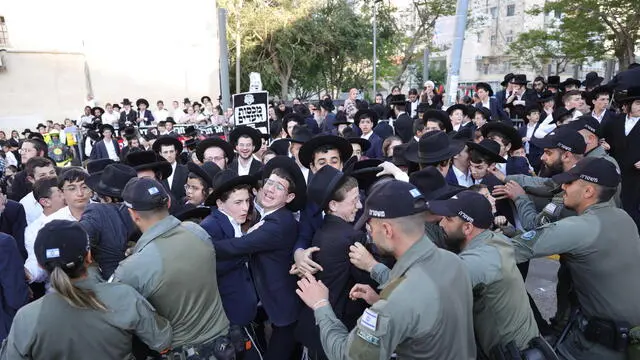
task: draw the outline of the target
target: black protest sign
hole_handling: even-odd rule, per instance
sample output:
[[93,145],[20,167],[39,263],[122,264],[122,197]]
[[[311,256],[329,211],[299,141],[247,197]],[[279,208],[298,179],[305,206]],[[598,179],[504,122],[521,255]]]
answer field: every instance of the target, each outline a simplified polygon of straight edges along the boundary
[[265,134],[269,134],[268,99],[268,92],[264,91],[260,92],[252,92],[237,94],[233,95],[234,122],[235,126],[245,125],[253,127]]

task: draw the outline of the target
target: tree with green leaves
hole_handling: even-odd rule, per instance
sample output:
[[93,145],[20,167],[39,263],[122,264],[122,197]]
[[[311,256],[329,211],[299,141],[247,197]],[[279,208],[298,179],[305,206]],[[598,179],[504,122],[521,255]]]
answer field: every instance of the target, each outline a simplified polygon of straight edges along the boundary
[[[520,36],[523,41],[513,47],[522,49],[526,47],[527,42],[537,47],[537,54],[545,55],[547,50],[551,49],[560,51],[558,55],[578,64],[584,62],[587,57],[598,60],[611,56],[615,57],[618,61],[620,68],[626,68],[635,58],[635,50],[640,40],[640,8],[638,0],[559,0],[551,2],[546,2],[544,6],[538,6],[531,10],[529,14],[536,15],[543,13],[561,13],[562,15],[555,30],[546,36],[538,30],[532,30]],[[511,52],[516,56],[525,57],[515,52]],[[535,42],[540,41],[540,46]]]

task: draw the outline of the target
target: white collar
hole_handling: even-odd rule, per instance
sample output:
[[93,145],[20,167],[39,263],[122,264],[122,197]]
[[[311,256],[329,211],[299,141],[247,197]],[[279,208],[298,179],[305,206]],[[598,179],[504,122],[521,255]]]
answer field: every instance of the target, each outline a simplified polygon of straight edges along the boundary
[[370,133],[366,135],[364,134],[361,135],[361,138],[368,140],[369,140],[372,135],[373,135],[373,131],[370,132]]
[[453,165],[452,166],[454,173],[458,179],[459,178],[461,177],[466,178],[464,179],[471,177],[470,172],[466,173],[468,174],[463,173],[463,172]]

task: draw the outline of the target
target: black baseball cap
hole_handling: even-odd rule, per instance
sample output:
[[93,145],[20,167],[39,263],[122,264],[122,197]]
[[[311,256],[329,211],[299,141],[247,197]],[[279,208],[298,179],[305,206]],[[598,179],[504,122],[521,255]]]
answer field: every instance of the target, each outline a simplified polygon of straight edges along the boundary
[[452,217],[457,216],[466,221],[481,229],[488,229],[492,226],[494,218],[491,205],[487,199],[482,194],[469,190],[465,190],[446,200],[429,201],[427,204],[429,210],[433,213],[439,215]]
[[560,126],[541,139],[534,137],[531,141],[533,144],[543,149],[548,149],[557,148],[577,154],[584,154],[586,150],[586,144],[584,138],[575,129],[568,126]]
[[60,267],[64,270],[71,270],[82,265],[85,257],[89,249],[89,241],[87,233],[78,222],[65,220],[53,220],[45,225],[38,233],[34,245],[34,252],[39,264],[48,271],[52,271],[56,266]]
[[128,181],[122,193],[122,197],[126,206],[131,209],[141,211],[155,210],[167,205],[170,197],[168,193],[161,183],[154,179],[148,178],[139,178],[135,177]]
[[410,183],[396,180],[389,180],[389,181],[381,183],[372,190],[365,202],[363,214],[354,226],[355,229],[360,229],[371,218],[392,219],[405,217],[420,213],[428,210],[426,206],[426,199],[415,186]]
[[584,129],[589,131],[599,137],[601,136],[600,129],[600,124],[597,119],[590,115],[582,115],[573,121],[569,122],[566,126],[575,130],[579,131]]
[[553,176],[553,181],[559,184],[569,183],[578,180],[582,180],[607,187],[617,187],[621,180],[620,172],[613,163],[603,158],[588,157],[581,160],[571,169],[563,173]]

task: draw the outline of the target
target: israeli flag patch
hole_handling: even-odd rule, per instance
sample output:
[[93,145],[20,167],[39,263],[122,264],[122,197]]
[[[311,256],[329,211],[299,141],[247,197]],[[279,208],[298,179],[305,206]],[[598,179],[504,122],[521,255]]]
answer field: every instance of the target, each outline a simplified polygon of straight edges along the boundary
[[155,195],[159,193],[159,191],[156,187],[152,187],[148,189],[148,193],[151,195]]
[[377,324],[378,314],[373,311],[369,309],[366,309],[363,314],[360,320],[361,325],[365,328],[372,331],[376,331]]
[[410,194],[415,198],[419,197],[420,195],[421,197],[421,194],[419,190],[414,188],[410,190]]
[[58,258],[60,257],[60,251],[58,248],[55,248],[51,249],[47,249],[45,255],[47,259]]
[[532,230],[525,233],[520,236],[523,240],[529,241],[533,239],[535,237],[536,233],[536,231]]

